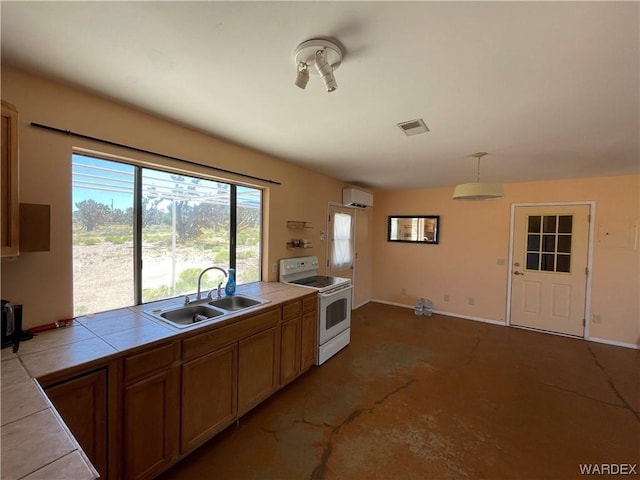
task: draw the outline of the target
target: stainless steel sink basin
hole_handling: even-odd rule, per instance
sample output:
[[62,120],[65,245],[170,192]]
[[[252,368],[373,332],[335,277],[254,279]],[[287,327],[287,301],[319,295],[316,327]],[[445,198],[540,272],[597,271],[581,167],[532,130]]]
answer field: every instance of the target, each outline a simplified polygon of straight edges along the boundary
[[218,317],[223,316],[225,312],[212,306],[204,305],[191,305],[173,308],[165,310],[154,310],[146,312],[159,319],[169,323],[179,328],[184,328],[192,325],[209,321]]
[[236,311],[241,310],[269,302],[267,300],[241,295],[234,295],[220,298],[208,302],[209,305],[228,311]]
[[195,325],[206,324],[218,320],[222,320],[226,315],[270,302],[269,300],[243,295],[233,295],[210,300],[207,304],[205,299],[199,303],[164,309],[159,309],[147,310],[144,312],[157,319],[168,323],[178,328],[187,328]]

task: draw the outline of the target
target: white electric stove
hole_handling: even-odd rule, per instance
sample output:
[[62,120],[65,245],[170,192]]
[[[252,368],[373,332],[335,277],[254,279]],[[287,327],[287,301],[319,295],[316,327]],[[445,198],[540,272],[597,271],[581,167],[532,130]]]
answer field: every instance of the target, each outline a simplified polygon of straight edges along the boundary
[[350,279],[346,278],[318,275],[319,264],[317,256],[280,259],[280,273],[279,278],[281,282],[307,287],[318,291],[318,352],[316,365],[320,365],[350,343],[350,328],[352,297],[352,284]]

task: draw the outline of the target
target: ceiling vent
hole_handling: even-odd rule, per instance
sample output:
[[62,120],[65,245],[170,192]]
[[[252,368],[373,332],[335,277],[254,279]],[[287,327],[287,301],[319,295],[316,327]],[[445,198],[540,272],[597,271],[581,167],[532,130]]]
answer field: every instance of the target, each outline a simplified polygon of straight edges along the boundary
[[429,131],[429,129],[424,122],[422,118],[399,123],[398,122],[398,127],[402,130],[405,135],[410,136],[422,133],[425,133]]

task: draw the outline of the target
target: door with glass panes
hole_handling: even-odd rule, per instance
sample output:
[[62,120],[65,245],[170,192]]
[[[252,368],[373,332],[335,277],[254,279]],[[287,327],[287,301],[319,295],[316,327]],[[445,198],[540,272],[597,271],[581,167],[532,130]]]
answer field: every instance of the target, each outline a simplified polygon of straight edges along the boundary
[[559,205],[555,206],[524,206],[515,208],[512,277],[510,324],[577,336],[584,336],[590,205]]

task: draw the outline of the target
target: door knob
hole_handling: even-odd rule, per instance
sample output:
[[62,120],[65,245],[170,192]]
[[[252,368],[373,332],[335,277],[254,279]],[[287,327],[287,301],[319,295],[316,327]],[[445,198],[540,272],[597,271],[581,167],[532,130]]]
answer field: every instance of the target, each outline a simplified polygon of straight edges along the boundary
[[517,271],[512,272],[515,274],[513,275],[524,275],[524,273]]

